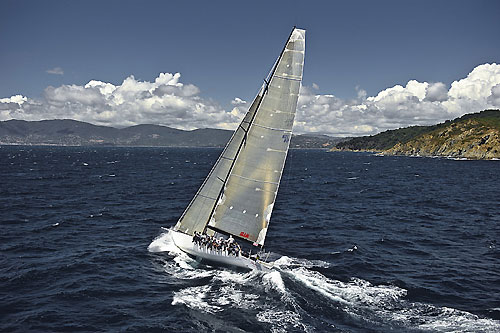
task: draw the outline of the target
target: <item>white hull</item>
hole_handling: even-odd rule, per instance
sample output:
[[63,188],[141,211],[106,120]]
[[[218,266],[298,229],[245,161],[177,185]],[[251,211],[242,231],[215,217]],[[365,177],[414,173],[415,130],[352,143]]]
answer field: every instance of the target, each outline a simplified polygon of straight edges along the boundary
[[247,269],[261,271],[268,271],[272,268],[272,264],[259,261],[260,260],[255,261],[249,258],[239,255],[238,256],[226,254],[225,252],[208,250],[208,249],[200,247],[192,242],[192,236],[176,231],[171,230],[171,233],[174,244],[180,249],[190,255],[200,259],[203,259],[225,265],[234,266]]

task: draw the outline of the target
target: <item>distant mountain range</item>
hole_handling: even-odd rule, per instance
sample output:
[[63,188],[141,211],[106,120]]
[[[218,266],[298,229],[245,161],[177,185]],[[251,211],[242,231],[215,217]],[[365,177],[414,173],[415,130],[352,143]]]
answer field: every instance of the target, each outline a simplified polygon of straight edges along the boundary
[[[215,129],[198,129],[190,131],[181,130],[159,125],[139,125],[120,129],[112,127],[94,125],[89,123],[66,119],[61,120],[26,121],[18,120],[0,121],[0,144],[13,145],[48,145],[71,146],[155,146],[178,147],[224,147],[234,131]],[[305,135],[293,135],[290,148],[330,148],[339,142],[346,139],[336,138],[318,134],[309,134]]]
[[500,158],[500,110],[486,110],[481,112],[469,114],[440,124],[429,126],[415,126],[394,130],[385,131],[376,135],[353,138],[337,144],[332,150],[376,151],[387,154],[400,155],[441,156],[460,158],[485,159]]
[[[382,132],[376,135],[352,138],[339,138],[318,134],[293,135],[290,148],[328,148],[332,150],[373,151],[397,155],[446,156],[482,159],[500,158],[500,110],[487,110],[470,114],[432,126],[415,126]],[[0,122],[0,145],[47,145],[70,146],[154,146],[177,147],[224,147],[233,132],[228,130],[214,129],[199,129],[188,131],[157,125],[138,125],[120,129],[106,126],[99,126],[84,122],[67,120],[53,120],[33,121],[11,120]]]

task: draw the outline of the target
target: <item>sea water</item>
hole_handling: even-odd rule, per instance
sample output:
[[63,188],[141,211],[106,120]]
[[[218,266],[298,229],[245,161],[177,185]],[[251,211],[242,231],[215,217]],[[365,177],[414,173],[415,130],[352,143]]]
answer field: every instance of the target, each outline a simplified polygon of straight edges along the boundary
[[220,149],[1,146],[0,151],[0,282],[0,332],[69,331],[290,332],[500,332],[500,161],[460,161],[444,159],[379,156],[364,153],[328,152],[321,150],[291,150],[265,244],[277,269],[265,274],[204,265],[182,253],[173,245],[168,229],[175,224],[220,153]]

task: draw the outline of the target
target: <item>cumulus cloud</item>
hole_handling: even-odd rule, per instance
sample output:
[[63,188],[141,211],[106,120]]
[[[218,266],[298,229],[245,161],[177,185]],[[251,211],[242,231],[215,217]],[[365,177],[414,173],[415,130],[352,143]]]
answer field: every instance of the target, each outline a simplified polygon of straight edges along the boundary
[[425,99],[431,102],[436,102],[434,101],[442,102],[448,99],[448,92],[447,88],[445,84],[440,82],[436,82],[438,83],[433,83],[428,85]]
[[[20,95],[0,99],[0,120],[16,119],[31,120],[68,118],[102,125],[125,126],[148,123],[165,125],[182,129],[213,128],[235,129],[251,103],[237,97],[231,101],[232,109],[226,112],[216,101],[200,97],[200,90],[196,85],[181,83],[181,74],[161,73],[151,82],[138,80],[133,76],[127,77],[120,85],[92,80],[83,86],[75,85],[50,86],[46,88],[41,99],[33,99]],[[449,88],[443,82],[420,82],[412,79],[404,85],[396,85],[383,90],[372,96],[368,96],[366,90],[356,87],[357,97],[352,99],[339,98],[332,94],[317,94],[319,88],[315,83],[311,87],[303,86],[300,94],[294,131],[298,133],[317,132],[340,136],[355,136],[375,134],[384,130],[415,125],[428,125],[455,118],[467,113],[476,112],[489,108],[500,108],[500,64],[484,64],[476,67],[466,77],[453,82]]]
[[51,69],[47,69],[46,72],[46,73],[50,74],[59,75],[63,75],[64,73],[63,69],[60,67],[55,67]]
[[488,96],[488,101],[490,105],[493,105],[500,106],[500,84],[498,84],[491,88],[491,94],[492,95]]
[[[179,73],[162,73],[152,82],[136,80],[134,76],[129,76],[119,85],[93,80],[83,86],[77,85],[64,85],[57,87],[50,86],[45,89],[42,100],[35,100],[19,95],[0,99],[0,120],[15,119],[33,120],[66,118],[89,122],[94,124],[114,126],[128,126],[148,123],[159,124],[184,129],[190,129],[210,127],[221,128],[235,128],[241,117],[239,112],[226,112],[217,102],[199,97],[200,89],[194,85],[181,83]],[[239,99],[240,104],[245,101]]]
[[[355,89],[357,91],[357,95],[358,99],[366,99],[367,93],[366,91],[362,89],[358,86],[356,86]],[[313,87],[314,89],[314,86]]]
[[302,87],[295,127],[299,132],[320,132],[342,136],[372,135],[388,129],[392,129],[414,125],[428,125],[455,118],[467,113],[478,112],[488,108],[500,108],[500,65],[494,64],[484,64],[478,66],[471,71],[467,77],[453,82],[449,90],[445,84],[441,82],[428,83],[411,80],[405,85],[396,85],[381,91],[376,95],[367,97],[365,91],[356,86],[357,98],[350,100],[338,98],[333,95],[318,95],[313,93],[314,88]]
[[20,105],[27,101],[27,97],[20,95],[15,95],[8,98],[4,98],[0,99],[0,103],[15,103]]
[[243,117],[248,110],[249,106],[247,102],[247,101],[240,99],[242,98],[235,97],[231,102],[231,103],[234,107],[231,111],[231,115],[236,118],[239,119],[243,118]]
[[247,102],[246,101],[241,99],[237,97],[235,98],[231,101],[232,106],[233,105],[240,106],[242,105],[245,105]]

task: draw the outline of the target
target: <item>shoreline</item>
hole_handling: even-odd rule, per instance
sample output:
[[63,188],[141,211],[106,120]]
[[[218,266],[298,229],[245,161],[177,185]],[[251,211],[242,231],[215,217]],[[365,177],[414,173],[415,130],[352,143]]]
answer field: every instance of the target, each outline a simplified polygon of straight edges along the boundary
[[495,161],[500,160],[500,156],[498,157],[484,158],[478,158],[467,156],[462,156],[456,155],[458,156],[448,155],[437,155],[415,154],[398,154],[385,151],[373,150],[360,150],[338,149],[331,149],[327,152],[342,152],[365,153],[370,153],[374,155],[381,156],[397,156],[417,158],[431,158],[435,159],[436,158],[452,160],[475,161],[483,160],[490,161],[488,160]]
[[[222,149],[226,146],[167,146],[157,145],[153,146],[147,145],[108,145],[104,144],[94,145],[76,145],[60,144],[38,143],[34,144],[22,143],[4,143],[0,142],[0,148],[4,146],[15,146],[22,147],[20,146],[29,147],[85,147],[94,148],[98,147],[109,148],[199,148],[208,149],[206,148],[215,149]],[[328,151],[329,148],[319,147],[307,147],[303,148],[297,147],[292,148],[288,148],[291,150],[324,150]]]

